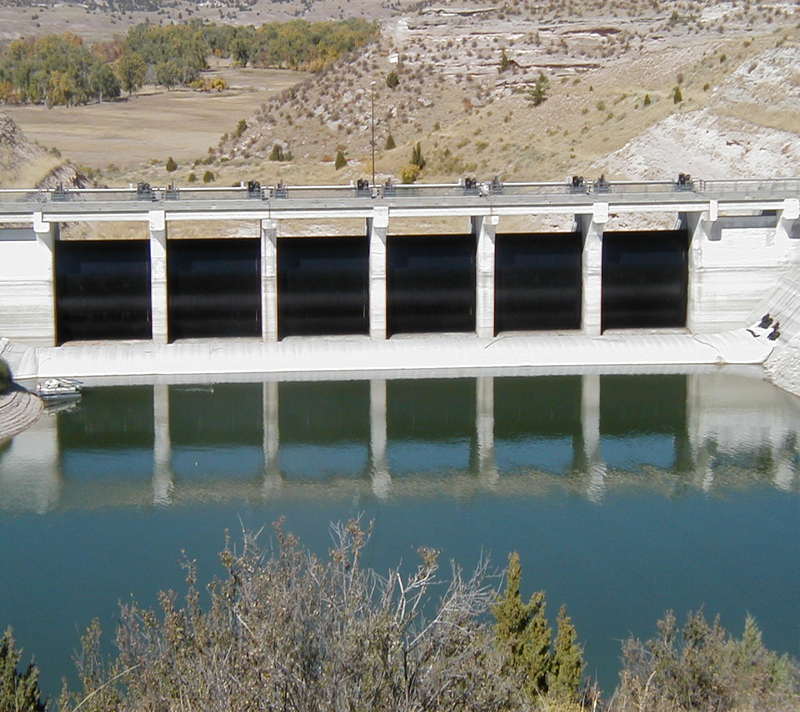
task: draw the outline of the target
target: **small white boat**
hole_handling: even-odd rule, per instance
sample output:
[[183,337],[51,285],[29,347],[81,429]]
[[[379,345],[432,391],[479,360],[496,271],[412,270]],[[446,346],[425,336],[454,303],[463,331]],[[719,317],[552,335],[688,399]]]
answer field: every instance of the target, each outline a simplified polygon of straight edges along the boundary
[[61,378],[51,378],[36,384],[36,394],[45,401],[52,400],[61,400],[72,399],[80,397],[81,392],[80,383],[73,380]]

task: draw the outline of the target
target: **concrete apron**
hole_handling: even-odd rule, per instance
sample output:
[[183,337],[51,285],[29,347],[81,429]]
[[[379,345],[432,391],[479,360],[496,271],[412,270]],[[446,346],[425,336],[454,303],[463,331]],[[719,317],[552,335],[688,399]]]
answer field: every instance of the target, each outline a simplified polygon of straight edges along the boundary
[[366,336],[314,337],[290,337],[278,342],[267,342],[256,339],[210,339],[186,340],[164,345],[149,341],[77,343],[56,347],[35,347],[7,349],[5,357],[16,356],[10,364],[17,378],[171,375],[253,373],[396,372],[410,370],[436,370],[537,367],[583,367],[752,364],[763,364],[775,345],[765,338],[755,338],[745,328],[729,332],[695,335],[684,333],[638,333],[610,334],[594,337],[576,333],[548,333],[501,335],[494,338],[479,338],[470,334],[403,335],[384,340],[373,340]]

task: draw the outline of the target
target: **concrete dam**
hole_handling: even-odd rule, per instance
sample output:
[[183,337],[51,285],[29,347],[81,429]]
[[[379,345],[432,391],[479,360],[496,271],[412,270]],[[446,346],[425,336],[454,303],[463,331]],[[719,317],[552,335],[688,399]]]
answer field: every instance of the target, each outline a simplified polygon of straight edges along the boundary
[[[769,310],[787,339],[800,332],[796,294],[792,291],[800,256],[800,179],[749,181],[688,181],[629,183],[474,183],[398,186],[294,186],[188,189],[0,190],[0,296],[0,337],[17,348],[20,375],[96,375],[159,373],[154,360],[176,359],[164,372],[217,371],[202,340],[236,337],[245,353],[234,371],[289,370],[298,363],[314,371],[315,360],[340,369],[627,362],[611,352],[621,337],[635,348],[637,336],[649,335],[660,355],[631,361],[680,363],[761,362],[771,348],[766,332],[746,337],[760,348],[739,340],[747,354],[704,337],[744,330]],[[141,239],[62,240],[61,226],[72,222],[140,222]],[[443,363],[430,360],[404,361],[399,352],[412,350],[413,335],[462,334],[464,338],[435,346],[442,353],[474,350],[474,358]],[[363,220],[363,230],[349,236],[299,237],[284,233],[285,221],[353,220]],[[568,215],[574,229],[556,233],[504,233],[504,216]],[[466,230],[458,234],[396,234],[391,220],[433,217],[463,218]],[[614,230],[616,216],[669,214],[674,230]],[[259,238],[215,237],[215,224],[231,220],[255,222]],[[170,225],[184,221],[207,222],[206,238],[170,238]],[[530,344],[543,347],[542,335],[560,335],[561,355],[531,354]],[[78,366],[90,351],[96,355],[128,365]],[[486,363],[477,354],[503,338]],[[349,340],[298,340],[292,337],[353,337]],[[335,349],[362,352],[362,357],[336,356]],[[498,355],[517,347],[527,356]],[[586,349],[590,339],[594,356],[573,355]]]

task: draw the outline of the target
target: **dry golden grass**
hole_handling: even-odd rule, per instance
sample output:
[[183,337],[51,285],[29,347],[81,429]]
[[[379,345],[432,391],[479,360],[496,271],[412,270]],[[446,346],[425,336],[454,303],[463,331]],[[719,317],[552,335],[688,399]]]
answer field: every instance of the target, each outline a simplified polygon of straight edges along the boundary
[[40,154],[24,161],[17,166],[16,171],[3,171],[0,175],[0,187],[6,188],[15,187],[30,187],[35,186],[40,182],[52,171],[63,162],[52,154]]
[[717,113],[739,119],[765,127],[795,133],[800,133],[800,114],[794,111],[784,110],[773,110],[760,104],[738,103],[718,108]]
[[285,70],[269,70],[220,68],[208,72],[212,76],[222,76],[233,88],[221,93],[206,93],[185,89],[168,91],[148,86],[130,99],[75,107],[9,106],[4,109],[28,136],[43,145],[57,147],[65,157],[79,165],[107,169],[110,164],[126,169],[143,161],[154,160],[162,167],[170,154],[180,165],[205,154],[209,146],[215,146],[223,133],[232,131],[240,119],[248,117],[271,95],[290,87],[306,76],[302,73]]
[[148,223],[143,221],[111,221],[87,223],[77,222],[63,223],[60,227],[60,240],[91,240],[95,239],[114,240],[147,239],[149,235]]

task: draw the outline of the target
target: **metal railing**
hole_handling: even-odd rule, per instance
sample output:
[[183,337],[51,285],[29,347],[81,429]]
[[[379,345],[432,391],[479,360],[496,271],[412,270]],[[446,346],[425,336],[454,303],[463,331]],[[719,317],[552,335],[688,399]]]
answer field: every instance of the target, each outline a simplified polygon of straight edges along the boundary
[[362,199],[366,201],[385,198],[398,199],[450,199],[462,197],[479,197],[508,196],[538,198],[561,197],[582,195],[599,197],[604,195],[641,196],[688,193],[702,198],[743,196],[748,199],[800,197],[800,178],[733,180],[698,180],[682,174],[677,181],[625,181],[587,180],[577,176],[566,182],[503,182],[497,179],[480,182],[474,179],[465,179],[457,183],[415,184],[395,184],[390,182],[374,185],[362,180],[356,185],[284,185],[264,186],[254,181],[239,186],[225,187],[191,187],[138,185],[125,188],[70,188],[38,189],[32,188],[0,189],[0,203],[35,203],[40,204],[70,202],[90,203],[145,202],[196,202],[211,203],[237,201]]

